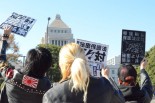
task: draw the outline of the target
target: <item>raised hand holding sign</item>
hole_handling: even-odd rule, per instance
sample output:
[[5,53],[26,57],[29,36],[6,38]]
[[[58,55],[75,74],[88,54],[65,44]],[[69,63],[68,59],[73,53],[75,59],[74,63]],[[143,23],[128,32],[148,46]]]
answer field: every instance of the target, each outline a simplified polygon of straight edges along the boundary
[[7,20],[0,25],[0,28],[4,29],[5,27],[9,25],[10,26],[12,26],[12,31],[10,31],[14,33],[25,37],[27,34],[29,30],[30,32],[30,30],[36,21],[36,20],[30,17],[15,13],[14,11],[11,16],[7,18]]

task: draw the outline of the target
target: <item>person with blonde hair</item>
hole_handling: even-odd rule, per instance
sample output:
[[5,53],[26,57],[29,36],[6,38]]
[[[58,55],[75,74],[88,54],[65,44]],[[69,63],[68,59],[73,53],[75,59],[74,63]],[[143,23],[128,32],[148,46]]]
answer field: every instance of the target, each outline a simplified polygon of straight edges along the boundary
[[45,93],[43,99],[43,103],[124,103],[124,99],[118,94],[107,79],[103,77],[99,78],[96,78],[91,76],[89,71],[89,67],[86,59],[85,56],[84,50],[77,44],[75,43],[71,43],[62,47],[59,54],[59,65],[61,70],[62,78],[59,83],[58,83]]

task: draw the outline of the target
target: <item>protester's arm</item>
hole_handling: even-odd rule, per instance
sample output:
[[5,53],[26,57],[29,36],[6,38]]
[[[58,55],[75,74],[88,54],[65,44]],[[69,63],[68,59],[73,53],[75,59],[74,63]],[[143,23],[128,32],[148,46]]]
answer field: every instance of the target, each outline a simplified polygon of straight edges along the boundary
[[8,77],[12,74],[12,70],[13,69],[9,68],[9,66],[6,60],[6,50],[8,45],[7,41],[11,33],[11,27],[5,27],[4,29],[4,33],[2,37],[2,42],[1,40],[2,44],[1,42],[2,46],[1,44],[0,55],[0,71],[1,75],[5,78],[7,76]]
[[114,95],[112,96],[111,103],[125,103],[125,100],[122,93],[119,89],[117,85],[113,79],[114,78],[109,77],[109,71],[108,67],[104,67],[103,65],[101,72],[101,75],[107,79],[108,81],[109,79],[109,81],[112,86],[113,92],[114,90]]
[[11,27],[8,26],[4,28],[4,33],[2,37],[2,39],[1,43],[2,41],[1,45],[0,54],[0,58],[1,62],[5,61],[4,62],[6,61],[6,50],[8,45],[7,41],[11,33]]
[[113,93],[110,103],[125,103],[125,101],[124,97],[122,93],[115,82],[112,78],[109,78],[110,83],[112,86]]
[[109,80],[109,70],[106,66],[105,68],[103,67],[101,71],[101,75],[107,79]]
[[109,75],[109,68],[107,67],[104,68],[104,66],[101,71],[101,75],[107,79],[108,81],[109,79],[109,81],[115,90],[120,91],[116,83],[111,76],[110,78]]
[[145,59],[143,59],[140,65],[140,70],[141,84],[141,89],[146,92],[149,96],[148,100],[149,99],[151,101],[153,94],[153,90],[151,81],[149,76],[145,69],[147,64],[147,60]]

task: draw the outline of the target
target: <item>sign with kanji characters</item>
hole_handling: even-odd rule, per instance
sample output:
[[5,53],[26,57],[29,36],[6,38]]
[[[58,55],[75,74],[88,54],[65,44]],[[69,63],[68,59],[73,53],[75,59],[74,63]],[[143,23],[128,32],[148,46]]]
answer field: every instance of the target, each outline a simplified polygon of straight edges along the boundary
[[100,77],[101,72],[100,74],[100,72],[102,67],[102,63],[106,64],[107,58],[108,49],[108,45],[100,44],[101,43],[96,43],[84,40],[78,39],[76,41],[77,45],[78,44],[84,49],[86,57],[88,61],[90,68],[90,72],[92,76],[96,77]]
[[140,64],[141,60],[144,58],[145,52],[145,42],[146,32],[144,31],[127,30],[122,30],[122,40],[121,55],[121,64],[132,64],[136,65]]
[[25,37],[27,34],[29,30],[30,32],[30,30],[36,21],[36,20],[30,17],[15,13],[14,11],[11,16],[7,18],[7,20],[0,25],[0,28],[4,29],[6,26],[12,26],[12,32],[16,34],[18,34]]

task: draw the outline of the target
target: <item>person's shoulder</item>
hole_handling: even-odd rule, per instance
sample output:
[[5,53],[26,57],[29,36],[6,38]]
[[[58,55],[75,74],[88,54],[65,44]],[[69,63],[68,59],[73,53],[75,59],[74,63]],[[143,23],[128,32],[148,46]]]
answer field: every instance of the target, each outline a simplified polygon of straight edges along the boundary
[[48,90],[49,94],[51,92],[57,91],[58,93],[60,91],[61,93],[62,89],[64,89],[69,86],[70,80],[66,80],[62,82],[58,82],[52,83],[52,88]]
[[111,81],[103,77],[104,84],[105,86],[103,87],[111,89],[113,92],[114,90],[114,85],[110,82]]
[[109,79],[108,81],[107,79],[103,77],[97,78],[91,77],[90,80],[95,81],[101,84],[106,85],[110,85]]
[[64,94],[64,90],[65,92],[67,87],[68,89],[69,84],[69,80],[65,80],[67,81],[64,81],[60,83],[53,83],[52,89],[51,87],[44,95],[44,100],[45,98],[49,100],[54,100],[56,97],[58,99],[59,98]]
[[108,88],[106,89],[112,88],[112,86],[109,81],[110,80],[105,79],[107,78],[102,77],[98,78],[90,77],[90,85],[96,87],[100,87],[101,89],[101,86],[103,90],[103,88],[105,89]]
[[44,78],[41,78],[38,80],[44,84],[45,83],[51,84],[50,80],[46,77],[42,77]]

